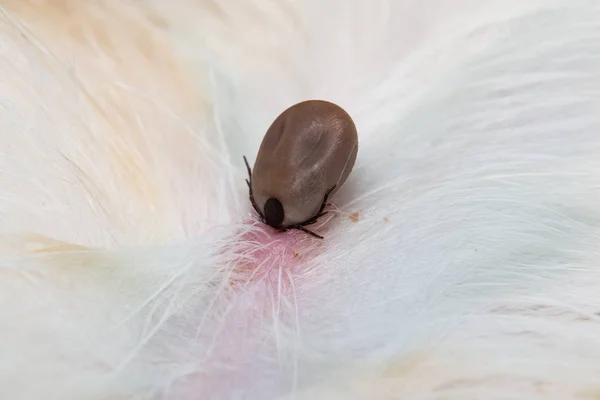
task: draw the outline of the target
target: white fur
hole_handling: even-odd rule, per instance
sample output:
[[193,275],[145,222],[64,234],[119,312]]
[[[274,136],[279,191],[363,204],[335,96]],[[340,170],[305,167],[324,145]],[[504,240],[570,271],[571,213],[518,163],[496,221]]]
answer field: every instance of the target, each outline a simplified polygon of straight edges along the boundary
[[[5,399],[499,399],[593,399],[600,396],[600,89],[600,5],[593,1],[394,1],[156,0],[152,2],[92,1],[41,2],[7,0],[0,5],[0,398]],[[250,214],[242,155],[252,162],[267,126],[285,107],[311,97],[337,102],[352,115],[359,129],[359,154],[353,174],[335,198],[336,216],[318,227],[327,236],[322,244],[305,238],[299,245],[308,255],[293,272],[280,262],[276,282],[258,281],[234,290],[228,283],[243,275],[235,267],[246,259],[237,250],[249,245],[241,234],[261,227],[244,225]],[[347,217],[358,211],[357,223]]]

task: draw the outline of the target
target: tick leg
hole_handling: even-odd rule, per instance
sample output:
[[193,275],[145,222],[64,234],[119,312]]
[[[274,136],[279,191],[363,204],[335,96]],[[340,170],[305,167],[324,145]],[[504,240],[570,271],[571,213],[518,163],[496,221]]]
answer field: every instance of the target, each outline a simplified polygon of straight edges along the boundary
[[244,161],[246,166],[248,175],[250,179],[250,181],[252,176],[251,169],[247,160],[245,156],[243,156]]
[[264,218],[257,205],[253,196],[252,190],[250,186],[249,197],[250,201],[254,209],[263,220]]
[[292,228],[301,230],[314,237],[321,239],[325,238],[324,237],[317,234],[301,226],[294,226],[296,227],[292,227]]
[[248,186],[249,190],[249,198],[252,205],[254,209],[257,213],[260,216],[261,220],[265,220],[263,215],[260,211],[255,201],[252,190],[251,183],[252,175],[250,167],[245,156],[243,156],[244,161],[246,166],[249,178],[250,179],[246,179],[246,182]]
[[298,229],[303,231],[317,238],[323,239],[323,236],[318,235],[311,231],[303,227],[316,223],[319,218],[328,213],[323,211],[327,203],[327,200],[332,191],[336,188],[336,184],[325,193],[323,201],[319,210],[317,214],[313,217],[302,223],[289,227],[291,229]]
[[331,193],[335,188],[338,185],[334,185],[329,189],[328,189],[324,196],[324,198],[321,206],[317,214],[318,215],[324,215],[322,213],[327,203],[328,198]]
[[315,216],[304,222],[297,225],[298,226],[304,226],[314,224],[317,220],[319,218],[328,213],[329,212],[323,212],[324,209],[327,203],[327,200],[331,192],[335,189],[336,185],[332,187],[325,193],[323,201],[320,208],[318,212]]
[[313,224],[317,222],[318,218],[319,218],[328,213],[329,212],[322,212],[320,213],[306,221],[302,223],[298,224],[298,226],[304,226]]

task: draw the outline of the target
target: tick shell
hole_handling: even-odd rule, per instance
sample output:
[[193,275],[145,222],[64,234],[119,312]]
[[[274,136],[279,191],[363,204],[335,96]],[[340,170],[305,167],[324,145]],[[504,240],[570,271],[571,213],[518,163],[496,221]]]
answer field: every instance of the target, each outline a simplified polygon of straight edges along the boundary
[[263,139],[252,172],[252,189],[255,202],[264,215],[265,205],[272,206],[273,201],[268,204],[269,199],[277,199],[283,207],[283,219],[280,226],[285,227],[300,224],[314,217],[320,209],[326,192],[336,185],[330,196],[334,194],[344,183],[352,170],[357,156],[358,146],[358,138],[355,124],[347,112],[337,105],[330,102],[318,100],[310,100],[293,105],[281,113],[270,126]]

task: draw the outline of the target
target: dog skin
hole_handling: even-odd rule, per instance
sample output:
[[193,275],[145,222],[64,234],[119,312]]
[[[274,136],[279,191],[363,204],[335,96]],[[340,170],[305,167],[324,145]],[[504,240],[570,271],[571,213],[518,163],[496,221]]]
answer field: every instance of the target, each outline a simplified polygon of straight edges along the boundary
[[[596,1],[385,1],[159,0],[139,2],[116,0],[0,0],[0,275],[0,399],[177,399],[412,399],[600,399],[600,104],[600,4]],[[282,233],[259,222],[248,199],[244,154],[253,165],[262,137],[276,116],[291,105],[308,99],[324,99],[342,106],[356,123],[360,146],[354,170],[313,229],[325,237],[322,241],[296,230]]]

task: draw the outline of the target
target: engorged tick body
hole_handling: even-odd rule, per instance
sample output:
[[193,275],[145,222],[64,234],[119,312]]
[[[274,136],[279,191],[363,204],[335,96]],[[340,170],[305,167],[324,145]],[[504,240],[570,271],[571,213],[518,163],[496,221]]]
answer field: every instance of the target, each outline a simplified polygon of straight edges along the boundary
[[249,178],[248,183],[252,205],[260,216],[263,222],[281,231],[289,229],[300,229],[318,238],[324,238],[312,232],[304,227],[316,222],[319,217],[325,214],[324,209],[328,198],[336,192],[343,184],[352,170],[357,156],[358,146],[358,139],[356,127],[350,116],[340,107],[330,102],[318,100],[310,100],[293,105],[281,113],[270,126],[263,139],[252,172],[245,157]]

